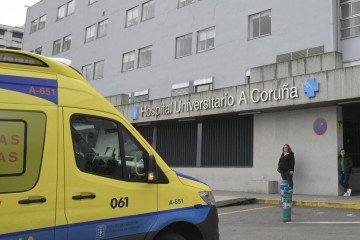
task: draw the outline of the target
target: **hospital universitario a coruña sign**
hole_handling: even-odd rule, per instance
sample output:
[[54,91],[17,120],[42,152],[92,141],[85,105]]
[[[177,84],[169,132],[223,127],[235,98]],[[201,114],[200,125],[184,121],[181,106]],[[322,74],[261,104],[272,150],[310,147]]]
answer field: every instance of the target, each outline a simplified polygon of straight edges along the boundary
[[[203,99],[193,101],[189,98],[187,101],[181,100],[170,101],[166,103],[162,103],[157,106],[150,106],[146,105],[139,107],[135,105],[132,109],[132,120],[136,120],[139,114],[143,118],[154,117],[159,118],[157,117],[179,113],[177,114],[188,112],[209,110],[213,109],[228,108],[236,105],[245,105],[251,102],[255,104],[261,102],[280,101],[299,98],[299,89],[295,86],[290,87],[289,84],[284,84],[280,89],[262,90],[258,88],[250,89],[249,94],[245,91],[240,91],[237,95],[233,95],[226,93],[222,96],[209,96]],[[315,92],[319,91],[319,85],[314,78],[309,78],[303,86],[303,92],[310,98],[315,96]]]

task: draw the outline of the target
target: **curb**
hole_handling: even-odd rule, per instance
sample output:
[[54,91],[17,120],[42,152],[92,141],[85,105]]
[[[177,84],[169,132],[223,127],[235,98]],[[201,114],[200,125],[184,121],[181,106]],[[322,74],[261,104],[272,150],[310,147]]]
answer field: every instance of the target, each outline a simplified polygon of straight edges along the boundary
[[232,199],[216,201],[216,206],[217,208],[229,206],[234,205],[240,205],[253,203],[257,200],[254,198],[235,198],[233,199]]
[[[360,203],[338,203],[330,202],[310,201],[305,201],[295,200],[293,201],[292,202],[292,206],[312,207],[334,208],[343,209],[351,209],[360,210]],[[277,199],[262,199],[257,198],[255,201],[256,203],[261,204],[277,205],[281,206],[281,200]]]

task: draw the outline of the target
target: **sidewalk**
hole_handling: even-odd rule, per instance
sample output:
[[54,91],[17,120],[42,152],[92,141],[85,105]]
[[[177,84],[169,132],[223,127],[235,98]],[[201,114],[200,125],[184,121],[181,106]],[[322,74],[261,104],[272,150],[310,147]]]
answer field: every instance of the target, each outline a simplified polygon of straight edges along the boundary
[[[356,193],[350,197],[336,196],[323,196],[307,195],[303,195],[293,194],[293,206],[320,207],[336,208],[347,209],[360,209],[360,194]],[[267,204],[280,205],[281,200],[280,198],[280,194],[256,194],[241,192],[214,190],[213,193],[218,207],[245,202],[251,202],[263,204]]]

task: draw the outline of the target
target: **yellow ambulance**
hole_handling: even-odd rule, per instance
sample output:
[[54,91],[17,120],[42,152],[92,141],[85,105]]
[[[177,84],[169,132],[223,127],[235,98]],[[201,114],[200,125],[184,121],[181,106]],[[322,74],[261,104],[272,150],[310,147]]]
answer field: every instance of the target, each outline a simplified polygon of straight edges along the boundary
[[205,184],[196,179],[173,171],[125,118],[74,69],[56,61],[32,53],[8,50],[0,50],[0,240],[88,240],[92,239],[155,240],[219,240],[218,217],[211,189]]

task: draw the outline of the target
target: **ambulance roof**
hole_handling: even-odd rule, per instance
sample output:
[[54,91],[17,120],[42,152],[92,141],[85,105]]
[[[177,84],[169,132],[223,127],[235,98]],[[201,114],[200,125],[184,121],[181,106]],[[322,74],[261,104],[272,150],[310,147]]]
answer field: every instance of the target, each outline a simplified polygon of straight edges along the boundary
[[53,105],[82,108],[87,109],[104,111],[119,115],[118,111],[100,94],[96,91],[80,73],[71,67],[57,61],[47,58],[43,56],[27,52],[4,49],[0,51],[0,91],[5,90],[0,96],[0,103],[7,103],[39,105]]

